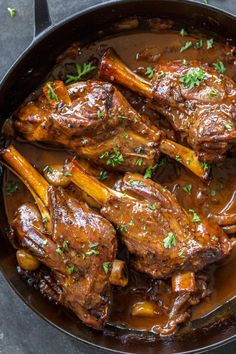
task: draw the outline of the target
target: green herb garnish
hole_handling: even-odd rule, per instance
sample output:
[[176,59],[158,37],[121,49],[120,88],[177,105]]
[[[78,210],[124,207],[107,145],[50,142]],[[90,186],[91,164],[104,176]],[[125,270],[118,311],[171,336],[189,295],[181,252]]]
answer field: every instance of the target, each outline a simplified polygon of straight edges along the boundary
[[173,247],[174,246],[176,246],[176,240],[173,232],[169,232],[171,233],[168,233],[167,237],[163,239],[163,242],[164,248],[169,249]]
[[184,259],[185,258],[183,250],[182,252],[181,250],[178,254],[179,258]]
[[218,73],[223,74],[227,71],[227,68],[225,67],[223,62],[219,60],[216,61],[216,62],[212,64],[212,65]]
[[120,230],[120,231],[125,232],[127,231],[127,229],[126,225],[121,225]]
[[12,194],[16,192],[18,188],[18,187],[17,183],[13,182],[14,181],[9,181],[6,186],[6,191],[8,194]]
[[156,202],[151,205],[147,207],[151,210],[156,210],[157,204]]
[[195,46],[197,49],[201,49],[203,47],[203,43],[202,39],[201,39],[197,41],[195,45]]
[[212,38],[210,39],[208,39],[207,42],[207,49],[211,49],[212,48],[214,43],[214,39]]
[[217,193],[216,189],[211,189],[210,193],[212,197],[213,195],[213,197],[216,196],[216,191]]
[[106,275],[107,274],[108,274],[110,263],[111,262],[103,262],[103,269]]
[[188,32],[183,28],[182,28],[179,33],[180,35],[180,36],[184,37],[184,36],[188,35]]
[[146,76],[150,79],[152,79],[155,73],[155,69],[151,67],[147,67],[146,70],[145,75],[146,73]]
[[210,96],[213,97],[217,96],[218,94],[218,90],[214,89],[211,89],[209,93]]
[[8,11],[11,17],[14,17],[16,13],[16,9],[14,8],[9,8],[11,7],[7,8]]
[[116,147],[113,148],[113,153],[110,155],[108,160],[107,161],[107,165],[111,165],[113,167],[117,166],[123,163],[121,162],[124,162],[124,157],[121,153],[119,149]]
[[98,180],[102,181],[106,180],[109,176],[109,173],[105,170],[101,170],[103,171],[100,171],[99,175],[97,177]]
[[137,166],[142,166],[144,162],[143,158],[138,158],[135,163]]
[[180,53],[181,53],[192,47],[193,45],[192,41],[187,41],[180,49]]
[[200,223],[201,221],[201,220],[197,213],[196,213],[194,209],[189,209],[189,212],[193,213],[192,222],[196,223]]
[[232,121],[231,123],[230,121],[226,123],[225,126],[227,130],[231,131],[232,130],[234,125]]
[[72,175],[72,173],[70,172],[65,172],[64,175],[66,177],[71,177]]
[[138,146],[140,147],[136,147],[134,151],[137,153],[142,153],[144,149],[143,148],[142,146]]
[[99,119],[103,119],[103,112],[99,110],[98,112],[97,110],[97,116]]
[[192,184],[188,184],[183,187],[183,191],[190,195],[191,195],[192,189]]
[[90,63],[85,63],[83,64],[76,64],[76,75],[67,75],[66,84],[74,83],[80,80],[81,78],[90,73],[96,69],[96,66],[94,66]]
[[68,266],[67,269],[69,274],[72,275],[75,271],[75,270],[74,266]]
[[206,162],[201,162],[200,164],[203,169],[204,171],[205,169],[205,171],[209,169],[209,164]]
[[48,98],[56,101],[57,102],[59,101],[58,97],[54,91],[51,85],[51,84],[48,83],[47,86],[49,90],[48,97]]
[[188,89],[192,89],[195,87],[200,85],[200,84],[206,77],[205,71],[200,68],[192,68],[185,74],[181,76],[179,80],[182,85],[183,88]]

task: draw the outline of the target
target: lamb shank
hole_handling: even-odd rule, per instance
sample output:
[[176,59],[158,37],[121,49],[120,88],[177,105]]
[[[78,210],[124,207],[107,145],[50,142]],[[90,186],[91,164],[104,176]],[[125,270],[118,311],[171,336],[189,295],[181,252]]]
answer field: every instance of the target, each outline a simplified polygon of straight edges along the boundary
[[193,151],[165,138],[164,133],[152,124],[146,116],[141,116],[134,110],[123,96],[112,84],[90,80],[90,81],[77,83],[66,87],[61,81],[47,83],[43,89],[43,93],[39,98],[24,105],[16,113],[15,127],[28,141],[44,141],[53,144],[60,144],[76,152],[97,164],[112,170],[138,172],[142,173],[149,167],[155,165],[162,152],[177,160],[202,178],[206,177],[207,171],[201,165]]
[[67,165],[68,170],[72,174],[71,179],[76,185],[96,200],[101,206],[100,213],[115,225],[129,251],[132,256],[132,264],[137,271],[145,273],[154,278],[164,278],[171,277],[175,272],[185,271],[196,272],[209,264],[217,261],[228,255],[232,247],[232,243],[218,225],[198,215],[191,208],[188,213],[179,205],[171,193],[160,185],[137,174],[126,174],[120,189],[123,193],[110,189],[88,174],[78,162],[74,160]]
[[[15,147],[11,146],[1,152],[3,158],[14,172],[20,177],[32,193],[38,205],[39,209],[34,205],[28,202],[18,208],[12,225],[17,235],[20,247],[27,250],[44,264],[51,269],[50,284],[55,284],[50,287],[50,295],[57,301],[70,309],[87,325],[97,329],[102,329],[108,318],[110,309],[111,289],[110,278],[117,247],[117,242],[114,228],[107,220],[91,209],[85,204],[67,194],[62,188],[49,186],[45,179],[16,151]],[[48,286],[42,288],[47,291]]]
[[100,76],[103,79],[118,83],[148,98],[151,102],[151,107],[158,111],[168,119],[175,130],[181,133],[182,138],[186,138],[188,143],[196,152],[200,160],[209,163],[221,161],[224,157],[226,153],[236,141],[236,86],[233,80],[225,75],[219,73],[207,64],[196,61],[186,61],[178,60],[162,64],[155,65],[155,74],[150,82],[132,72],[122,61],[112,49],[108,49],[101,59]]

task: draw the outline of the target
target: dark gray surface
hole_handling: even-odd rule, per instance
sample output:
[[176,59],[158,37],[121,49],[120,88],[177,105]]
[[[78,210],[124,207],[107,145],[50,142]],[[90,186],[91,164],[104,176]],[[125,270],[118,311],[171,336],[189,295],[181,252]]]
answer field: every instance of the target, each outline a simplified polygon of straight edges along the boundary
[[[81,353],[91,354],[95,352],[98,354],[107,353],[107,352],[92,348],[79,342],[60,332],[46,323],[30,310],[15,294],[0,274],[0,353],[5,354],[39,354],[70,353],[68,354]],[[32,1],[28,0],[0,0],[0,80],[8,68],[33,39],[33,8]],[[50,12],[54,22],[58,22],[66,17],[94,4],[105,2],[104,0],[72,0],[68,1],[58,0],[49,0]],[[214,5],[236,14],[236,0],[209,0],[209,4]],[[228,354],[232,354],[236,353],[236,343],[234,343],[208,353],[220,354],[224,352]],[[7,10],[8,7],[15,7],[17,11],[16,17],[11,18]]]

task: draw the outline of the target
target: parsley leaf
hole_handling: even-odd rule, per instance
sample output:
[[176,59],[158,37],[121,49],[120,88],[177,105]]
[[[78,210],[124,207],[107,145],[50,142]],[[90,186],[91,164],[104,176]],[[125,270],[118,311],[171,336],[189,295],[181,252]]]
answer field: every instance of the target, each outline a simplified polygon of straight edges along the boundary
[[102,181],[106,180],[109,176],[109,173],[105,170],[101,170],[103,171],[100,171],[99,175],[97,177],[98,180]]
[[76,67],[76,75],[67,75],[67,78],[65,82],[67,84],[74,83],[78,81],[84,76],[90,73],[96,69],[96,66],[94,66],[90,63],[78,64],[77,62]]
[[15,182],[11,181],[9,181],[6,186],[6,191],[8,194],[12,194],[16,192],[18,188],[18,186]]
[[218,73],[223,74],[227,71],[227,68],[225,67],[223,62],[219,60],[216,61],[216,62],[212,64],[212,65]]
[[203,43],[202,39],[201,39],[197,41],[195,45],[195,46],[197,49],[201,49],[203,47]]
[[155,169],[156,169],[157,165],[153,165],[155,166],[148,166],[145,171],[144,177],[145,179],[149,179],[152,178],[152,174]]
[[183,28],[182,28],[179,33],[181,37],[182,36],[183,37],[187,35],[189,33]]
[[143,158],[138,158],[135,163],[137,166],[142,166],[144,161]]
[[156,210],[157,204],[156,202],[151,205],[147,207],[151,210]]
[[182,87],[186,89],[192,89],[196,86],[199,86],[200,84],[206,77],[205,71],[200,68],[191,68],[187,73],[182,75],[179,80],[182,84]]
[[193,213],[192,222],[197,223],[201,223],[201,220],[197,213],[196,213],[194,209],[189,209],[189,212]]
[[193,45],[192,41],[187,41],[180,49],[180,53],[181,53],[192,47]]
[[214,39],[212,38],[210,39],[208,39],[207,42],[207,49],[211,49],[212,48],[214,43]]
[[233,126],[233,122],[230,121],[225,124],[225,128],[230,131],[232,130],[234,125]]
[[106,275],[107,274],[108,274],[110,263],[111,262],[103,262],[103,269]]
[[8,11],[11,17],[14,17],[16,13],[16,9],[14,8],[9,8],[11,7],[7,8]]
[[192,189],[192,184],[188,184],[183,187],[183,191],[188,194],[191,195]]
[[110,166],[114,167],[118,165],[122,164],[123,161],[124,163],[124,157],[121,153],[119,149],[116,147],[113,148],[113,153],[110,155],[108,160],[107,161],[107,165],[112,165]]
[[173,247],[174,246],[176,246],[176,240],[173,232],[169,232],[171,233],[168,233],[167,237],[163,239],[163,242],[164,248],[169,249]]
[[52,84],[47,83],[47,86],[49,90],[48,97],[48,98],[56,101],[57,102],[59,101],[58,97],[54,91],[51,85]]
[[145,75],[146,73],[146,76],[150,79],[152,79],[155,73],[155,69],[151,67],[147,67],[146,70]]

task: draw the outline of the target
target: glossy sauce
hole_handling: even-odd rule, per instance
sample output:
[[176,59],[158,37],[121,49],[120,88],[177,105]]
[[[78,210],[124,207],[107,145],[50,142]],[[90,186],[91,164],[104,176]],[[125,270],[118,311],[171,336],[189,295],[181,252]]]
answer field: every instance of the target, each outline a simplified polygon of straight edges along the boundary
[[[55,79],[65,80],[67,72],[71,72],[75,62],[88,62],[91,58],[98,61],[100,56],[106,47],[113,47],[122,58],[133,70],[137,70],[141,73],[145,73],[145,67],[153,65],[154,61],[164,62],[176,59],[197,59],[211,64],[218,59],[225,61],[228,75],[236,80],[236,64],[230,55],[231,47],[225,43],[215,42],[212,49],[206,50],[206,37],[199,35],[181,37],[177,32],[166,31],[153,33],[143,32],[118,35],[108,39],[96,42],[80,50],[76,44],[63,55],[59,59],[50,76]],[[170,160],[157,168],[154,178],[175,194],[180,204],[186,209],[192,208],[204,215],[227,213],[236,213],[236,157],[228,157],[224,162],[212,168],[211,178],[207,182],[203,182],[179,164]],[[131,271],[129,286],[124,289],[114,289],[111,322],[143,330],[151,328],[155,325],[165,323],[167,316],[164,310],[165,304],[168,300],[168,294],[163,294],[161,305],[156,304],[156,316],[149,318],[133,318],[130,313],[133,304],[139,301],[144,301],[154,282],[139,274]],[[210,268],[212,293],[199,304],[193,308],[192,318],[195,319],[206,315],[236,295],[236,251],[220,265]],[[44,167],[53,163],[60,163],[71,154],[63,149],[52,149],[38,144],[32,145],[19,140],[14,144],[41,172]],[[29,193],[21,183],[17,181],[18,187],[17,192],[11,195],[5,193],[5,200],[9,221],[12,220],[16,208],[31,197]],[[186,41],[190,40],[195,43],[202,38],[204,45],[202,49],[191,48],[180,54],[180,49]],[[145,100],[132,94],[128,96],[132,104],[137,108],[145,111]],[[161,120],[160,125],[164,127],[170,135],[174,133],[165,121]],[[192,184],[191,195],[185,192],[182,187]],[[5,183],[10,180],[17,180],[12,174],[7,173]],[[115,183],[117,178],[112,178],[106,182],[111,186]],[[150,118],[155,121],[157,113],[151,112]]]

